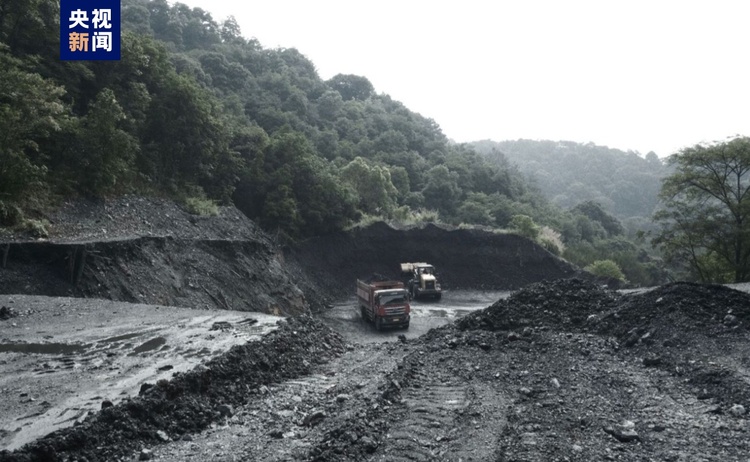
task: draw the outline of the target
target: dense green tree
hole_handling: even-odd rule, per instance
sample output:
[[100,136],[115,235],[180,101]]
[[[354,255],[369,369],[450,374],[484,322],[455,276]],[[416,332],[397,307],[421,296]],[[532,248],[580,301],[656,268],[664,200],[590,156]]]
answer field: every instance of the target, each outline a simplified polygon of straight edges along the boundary
[[0,42],[4,43],[9,47],[9,51],[17,56],[31,55],[49,57],[54,50],[50,50],[50,43],[59,46],[59,2],[54,0],[4,0],[0,5]]
[[371,82],[365,77],[355,75],[337,74],[326,82],[328,86],[337,91],[344,100],[356,100],[363,101],[374,95],[374,88]]
[[585,201],[575,206],[571,211],[574,214],[580,214],[593,221],[598,222],[610,237],[623,234],[624,229],[621,223],[614,217],[604,211],[601,205],[593,201]]
[[611,260],[597,260],[583,268],[587,271],[597,276],[614,279],[621,281],[625,281],[625,277],[617,263]]
[[458,174],[449,170],[446,166],[441,164],[433,167],[426,172],[426,184],[422,192],[425,199],[425,204],[432,209],[437,210],[451,217],[458,206],[462,191],[458,184],[459,176]]
[[104,88],[90,107],[89,111],[81,120],[81,127],[78,133],[80,149],[69,159],[75,171],[84,173],[79,182],[80,188],[86,193],[94,195],[106,195],[124,187],[133,173],[134,162],[139,148],[137,140],[121,128],[125,115],[112,90]]
[[689,147],[670,157],[669,161],[676,171],[664,181],[661,194],[665,208],[655,215],[662,227],[655,241],[665,252],[668,257],[685,262],[702,281],[741,282],[750,280],[750,138],[738,137],[725,142]]
[[297,189],[297,194],[305,227],[303,236],[326,234],[342,229],[359,215],[356,205],[356,198],[341,182],[332,165],[316,156],[310,156],[304,159],[298,178]]
[[401,204],[411,191],[408,173],[404,167],[400,166],[390,166],[389,169],[391,182],[396,189],[398,194],[398,199]]
[[373,141],[372,149],[374,152],[395,153],[403,152],[408,150],[408,141],[406,137],[402,132],[394,130],[386,130],[378,135]]
[[151,27],[151,12],[145,2],[132,2],[121,5],[121,24],[125,25],[128,29],[141,35],[152,35],[154,31]]
[[325,120],[329,121],[333,121],[337,120],[341,113],[343,106],[343,99],[340,93],[332,90],[324,92],[316,102],[318,114]]
[[356,192],[359,199],[358,206],[364,213],[389,215],[396,206],[396,200],[398,193],[391,180],[391,175],[389,169],[382,166],[369,164],[364,158],[358,157],[341,169],[340,178],[345,182]]
[[533,240],[536,240],[540,233],[540,227],[534,222],[532,218],[526,215],[516,215],[511,218],[510,228],[516,231],[520,235]]
[[210,85],[216,89],[226,93],[244,91],[247,80],[250,78],[249,72],[239,64],[231,61],[222,53],[218,52],[206,52],[199,55],[198,60],[200,67],[210,78]]
[[223,21],[221,25],[220,34],[222,41],[227,42],[238,42],[242,43],[243,41],[241,34],[241,29],[236,19],[233,15],[231,15]]
[[463,223],[470,223],[488,226],[496,225],[495,220],[492,214],[492,198],[481,192],[469,194],[468,198],[462,202],[458,209],[456,217],[456,221]]
[[243,212],[252,218],[257,219],[268,229],[278,230],[291,238],[325,233],[340,229],[356,216],[355,199],[338,179],[332,166],[317,156],[310,142],[299,133],[286,129],[276,133],[268,140],[259,133],[245,135],[256,149],[266,144],[259,152],[246,152],[253,158],[247,162],[248,167],[241,177],[239,185],[234,194],[234,201]]
[[65,91],[52,81],[26,70],[23,62],[7,53],[8,48],[0,42],[0,199],[16,197],[33,185],[39,185],[43,180],[47,170],[45,153],[39,151],[39,143],[48,138],[56,131],[60,130],[62,120],[65,116],[65,108],[61,99]]
[[332,130],[323,130],[317,132],[314,138],[315,146],[318,153],[330,161],[340,157],[341,150],[340,145],[340,141],[337,133]]
[[145,153],[141,158],[142,168],[159,184],[170,187],[194,183],[202,186],[215,169],[222,150],[228,149],[224,129],[218,117],[218,103],[192,81],[184,77],[175,76],[167,80],[164,86],[152,99],[143,141]]

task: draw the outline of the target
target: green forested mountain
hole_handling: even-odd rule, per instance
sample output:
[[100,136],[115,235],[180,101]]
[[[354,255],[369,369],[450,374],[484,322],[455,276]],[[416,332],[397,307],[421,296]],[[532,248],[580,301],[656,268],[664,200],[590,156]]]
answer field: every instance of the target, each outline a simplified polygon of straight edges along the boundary
[[567,141],[544,141],[524,140],[495,142],[487,140],[472,143],[473,147],[494,162],[503,164],[507,161],[517,165],[521,172],[529,176],[549,200],[566,209],[571,208],[584,201],[594,201],[602,205],[604,209],[621,219],[636,217],[651,217],[658,202],[658,195],[662,180],[668,173],[667,168],[652,151],[642,158],[638,153],[630,151],[626,152],[590,143],[584,144]]
[[[436,123],[374,89],[366,77],[340,74],[323,81],[312,62],[295,49],[269,49],[243,36],[233,17],[217,23],[207,11],[161,0],[122,0],[123,35],[121,61],[60,61],[58,0],[4,0],[0,5],[0,226],[37,228],[47,206],[70,195],[98,198],[127,193],[169,195],[197,212],[210,213],[215,203],[232,203],[266,229],[295,240],[339,230],[367,217],[397,220],[433,220],[515,229],[581,266],[600,260],[614,260],[632,282],[645,284],[655,280],[653,267],[641,248],[627,239],[623,228],[610,213],[627,216],[653,208],[652,179],[660,175],[661,164],[650,157],[622,163],[621,173],[604,179],[615,167],[596,168],[585,154],[596,147],[568,145],[565,159],[557,159],[549,152],[561,153],[556,146],[535,157],[537,168],[548,176],[537,184],[544,190],[557,183],[561,189],[550,197],[570,210],[557,208],[526,180],[513,161],[528,169],[514,153],[537,152],[536,145],[478,143],[476,148],[449,142]],[[575,177],[573,160],[580,171],[589,170],[587,178]]]
[[171,7],[165,0],[122,0],[122,59],[118,61],[59,61],[58,2],[54,0],[7,0],[0,4],[0,151],[0,201],[4,201],[3,222],[12,222],[18,208],[28,210],[55,197],[75,194],[98,197],[132,191],[166,193],[197,203],[211,201],[232,202],[263,226],[296,238],[338,230],[363,214],[405,218],[419,210],[435,210],[443,221],[505,225],[519,210],[533,216],[542,200],[510,166],[491,163],[468,147],[449,144],[436,122],[411,111],[385,94],[378,94],[366,77],[340,74],[324,82],[311,62],[296,49],[266,49],[254,40],[244,39],[234,18],[217,23],[208,12],[177,3]]

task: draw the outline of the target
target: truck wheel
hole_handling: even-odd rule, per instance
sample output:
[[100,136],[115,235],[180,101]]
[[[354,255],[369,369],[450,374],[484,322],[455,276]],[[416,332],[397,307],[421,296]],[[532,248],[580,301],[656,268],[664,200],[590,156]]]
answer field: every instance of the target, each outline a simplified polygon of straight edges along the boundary
[[374,322],[376,330],[379,331],[380,331],[383,329],[382,318],[378,316],[375,316]]
[[404,324],[401,326],[404,330],[408,330],[409,328],[409,323],[405,323],[407,324]]
[[364,307],[360,307],[360,311],[362,320],[366,322],[368,321],[367,315]]
[[442,295],[443,294],[439,293],[437,295],[436,293],[435,299],[437,300],[441,300]]

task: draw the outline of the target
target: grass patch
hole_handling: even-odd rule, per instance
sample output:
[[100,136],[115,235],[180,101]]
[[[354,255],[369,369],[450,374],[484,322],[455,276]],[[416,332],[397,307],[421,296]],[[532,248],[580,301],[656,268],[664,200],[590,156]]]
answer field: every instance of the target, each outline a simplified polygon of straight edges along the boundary
[[212,200],[200,197],[189,197],[184,200],[185,209],[192,214],[202,216],[215,216],[219,214],[219,209],[217,204]]

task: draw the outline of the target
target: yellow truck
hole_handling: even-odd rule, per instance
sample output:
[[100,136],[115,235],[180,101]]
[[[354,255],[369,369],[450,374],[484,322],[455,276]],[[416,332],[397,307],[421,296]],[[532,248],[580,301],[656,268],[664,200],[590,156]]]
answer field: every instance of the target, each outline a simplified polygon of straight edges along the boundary
[[438,300],[442,297],[442,290],[440,284],[437,279],[434,266],[424,262],[418,262],[414,263],[400,263],[402,278],[412,299],[416,299],[424,297],[432,297]]

